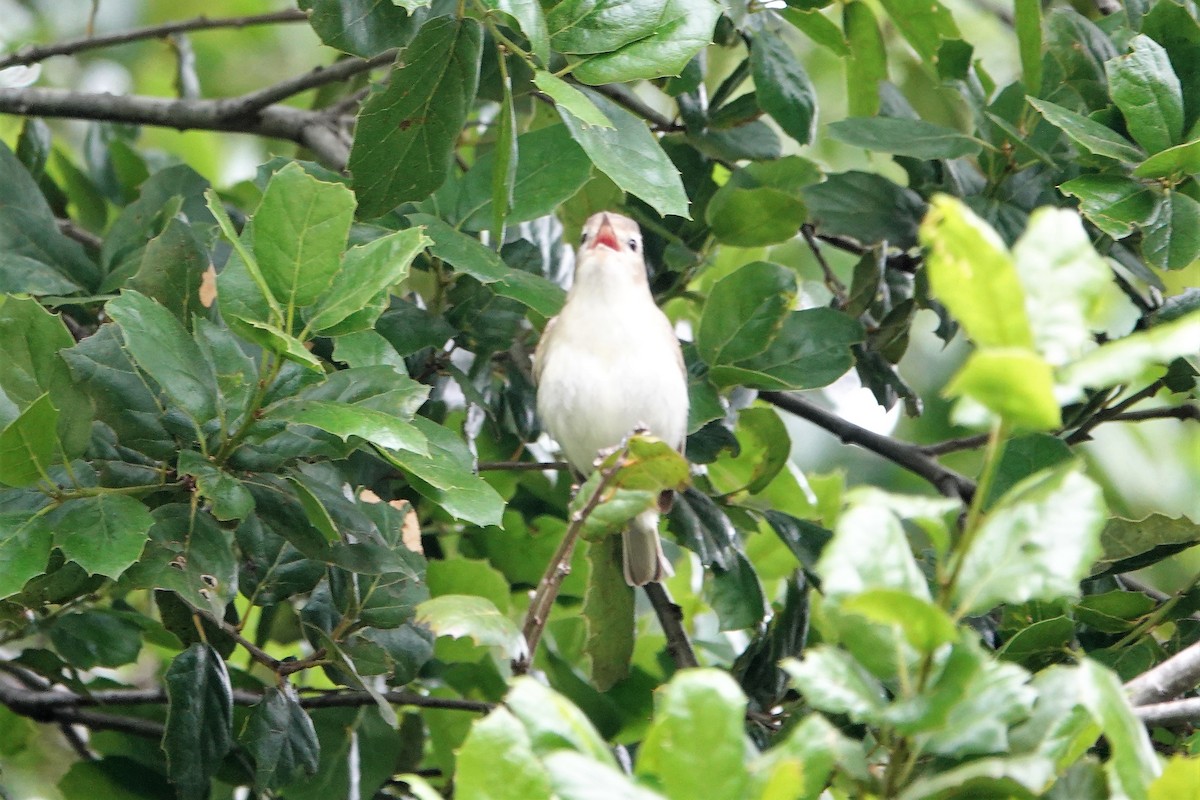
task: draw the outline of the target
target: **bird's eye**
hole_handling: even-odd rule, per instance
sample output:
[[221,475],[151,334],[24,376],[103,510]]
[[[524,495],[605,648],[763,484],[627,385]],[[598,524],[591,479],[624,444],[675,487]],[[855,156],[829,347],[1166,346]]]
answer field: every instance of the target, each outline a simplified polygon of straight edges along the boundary
[[637,239],[632,238],[628,240],[628,246],[633,253],[638,251],[638,243]]
[[582,244],[586,244],[586,243],[588,239],[588,234],[585,230],[581,235],[580,242]]

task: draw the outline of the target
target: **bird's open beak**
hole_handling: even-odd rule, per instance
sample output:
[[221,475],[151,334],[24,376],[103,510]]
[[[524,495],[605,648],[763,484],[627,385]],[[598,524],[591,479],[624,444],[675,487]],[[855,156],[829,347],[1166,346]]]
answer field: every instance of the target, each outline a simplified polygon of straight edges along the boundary
[[596,237],[593,242],[593,247],[605,246],[614,251],[619,250],[619,245],[616,233],[610,222],[606,214],[602,219],[602,222]]

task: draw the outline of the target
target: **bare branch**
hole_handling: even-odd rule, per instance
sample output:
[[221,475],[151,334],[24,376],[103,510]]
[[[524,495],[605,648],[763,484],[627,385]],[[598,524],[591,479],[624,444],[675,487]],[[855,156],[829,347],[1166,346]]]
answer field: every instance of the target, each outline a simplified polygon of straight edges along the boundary
[[839,308],[844,308],[848,301],[846,288],[836,276],[821,250],[811,225],[807,223],[801,226],[800,231],[807,244],[823,273],[826,287],[831,291],[837,301]]
[[478,463],[477,467],[478,471],[533,471],[552,470],[559,471],[569,469],[569,464],[563,461],[545,462],[503,461],[486,461]]
[[242,117],[231,116],[228,110],[239,98],[223,100],[180,100],[141,96],[118,96],[39,88],[16,89],[0,87],[0,112],[32,116],[86,119],[158,126],[180,130],[197,129],[253,134],[295,142],[309,148],[327,165],[338,170],[343,169],[348,159],[349,145],[346,137],[332,120],[322,113],[279,105],[270,105]]
[[103,243],[103,239],[99,236],[83,228],[73,221],[68,219],[56,219],[59,230],[66,236],[94,250],[99,250]]
[[920,451],[926,455],[934,457],[964,450],[976,449],[985,445],[990,435],[985,433],[947,440],[928,445],[919,446]]
[[1114,406],[1102,408],[1085,421],[1073,432],[1063,439],[1069,445],[1077,444],[1089,440],[1091,431],[1100,424],[1116,419],[1127,412],[1134,405],[1157,394],[1164,387],[1164,379],[1159,379],[1130,396]]
[[1180,700],[1136,706],[1132,711],[1144,725],[1151,726],[1195,725],[1200,721],[1200,698],[1188,698]]
[[643,587],[657,615],[667,640],[667,648],[672,657],[677,669],[694,668],[698,666],[696,656],[686,632],[683,627],[683,613],[681,608],[673,602],[665,586],[659,583],[650,583]]
[[778,392],[760,392],[760,398],[821,427],[839,437],[843,443],[858,445],[887,459],[927,480],[944,495],[969,503],[975,492],[975,483],[964,476],[942,465],[924,453],[919,446],[899,441],[862,428],[793,394]]
[[240,117],[310,89],[331,83],[343,81],[363,72],[393,62],[399,49],[390,49],[369,59],[355,58],[341,60],[327,67],[318,67],[305,74],[291,78],[257,91],[222,101],[227,107],[224,113],[231,118]]
[[57,55],[71,55],[86,51],[148,39],[160,38],[185,32],[221,28],[237,28],[265,24],[276,24],[307,21],[307,13],[296,8],[277,12],[228,18],[210,18],[202,16],[187,20],[166,23],[103,36],[91,36],[64,41],[48,45],[25,47],[10,55],[0,59],[0,68],[33,64]]
[[1133,705],[1138,706],[1172,700],[1200,685],[1200,643],[1196,643],[1182,650],[1170,658],[1125,683],[1125,688]]
[[642,101],[633,91],[621,84],[608,84],[588,87],[650,122],[657,130],[668,131],[681,130],[682,126]]

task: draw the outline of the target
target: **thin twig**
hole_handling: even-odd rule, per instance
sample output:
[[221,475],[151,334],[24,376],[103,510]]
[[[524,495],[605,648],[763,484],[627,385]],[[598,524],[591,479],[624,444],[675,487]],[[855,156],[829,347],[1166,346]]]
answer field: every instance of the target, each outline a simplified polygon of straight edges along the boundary
[[666,638],[668,651],[671,655],[677,669],[694,668],[699,666],[694,650],[683,626],[683,613],[681,608],[673,602],[665,586],[659,583],[650,583],[643,587],[655,611]]
[[1159,379],[1130,396],[1116,405],[1106,408],[1102,408],[1085,421],[1073,432],[1064,438],[1064,442],[1069,445],[1077,444],[1089,440],[1091,431],[1100,424],[1112,420],[1125,413],[1134,405],[1157,394],[1164,387],[1164,379]]
[[1187,403],[1178,406],[1147,409],[1136,411],[1129,411],[1117,414],[1111,417],[1109,421],[1124,422],[1135,422],[1165,419],[1189,420],[1200,421],[1200,405],[1192,403]]
[[[913,275],[923,263],[922,255],[897,250],[886,253],[885,260],[888,268]],[[836,248],[852,254],[861,256],[868,252],[871,248],[850,237],[835,234],[815,233],[817,239]]]
[[599,86],[586,87],[597,92],[650,122],[656,128],[663,131],[681,130],[682,126],[647,104],[634,94],[632,90],[621,84],[607,84]]
[[[353,58],[339,61],[327,67],[318,67],[306,73],[241,96],[220,101],[225,105],[224,114],[227,118],[241,117],[310,89],[331,83],[341,82],[361,73],[394,61],[399,49],[390,49],[369,59]],[[330,113],[328,109],[321,109],[321,113],[331,117],[341,115]]]
[[944,495],[969,503],[975,492],[975,483],[966,477],[942,465],[924,453],[919,446],[890,438],[860,427],[793,394],[770,391],[759,393],[760,398],[809,421],[837,436],[845,443],[858,445],[891,461],[928,481]]
[[85,51],[149,39],[159,38],[184,32],[220,28],[238,28],[256,25],[298,22],[307,21],[307,12],[295,9],[262,14],[223,18],[210,18],[203,16],[101,36],[91,36],[68,40],[48,45],[24,47],[12,54],[0,59],[0,68],[33,64],[57,55],[72,55]]
[[926,455],[934,457],[964,450],[978,449],[987,443],[989,435],[985,433],[952,439],[928,445],[919,446],[919,450]]
[[83,228],[73,221],[69,219],[64,219],[58,218],[56,222],[61,233],[70,238],[94,250],[98,250],[102,247],[103,238]]
[[543,462],[511,461],[487,461],[478,463],[477,471],[533,471],[552,470],[559,471],[569,469],[569,464],[563,461]]
[[801,226],[800,230],[803,237],[808,245],[823,273],[826,287],[833,293],[839,308],[844,308],[847,304],[847,292],[845,287],[833,271],[825,257],[815,236],[812,225],[806,223]]
[[563,581],[570,572],[570,561],[584,525],[589,517],[599,505],[608,485],[622,466],[628,449],[626,444],[618,453],[611,467],[602,471],[596,487],[582,508],[572,514],[570,522],[564,536],[538,584],[526,615],[522,630],[527,646],[527,651],[524,656],[513,661],[512,668],[517,675],[526,673],[533,661],[537,646]]
[[181,100],[133,95],[119,96],[56,89],[28,88],[22,89],[0,88],[0,112],[28,116],[86,119],[157,126],[180,130],[197,129],[253,134],[295,142],[312,150],[326,165],[338,170],[344,169],[350,150],[347,139],[336,123],[320,112],[279,105],[266,106],[250,116],[230,117],[226,111],[237,98],[222,100]]

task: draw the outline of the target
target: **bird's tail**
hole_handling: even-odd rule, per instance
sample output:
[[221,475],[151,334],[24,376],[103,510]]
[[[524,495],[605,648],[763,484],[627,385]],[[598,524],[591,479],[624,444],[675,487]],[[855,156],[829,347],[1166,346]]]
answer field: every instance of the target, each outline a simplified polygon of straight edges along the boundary
[[634,518],[623,534],[623,555],[624,573],[627,583],[632,586],[641,586],[673,575],[673,570],[663,553],[658,533],[659,512],[655,511],[646,511]]

